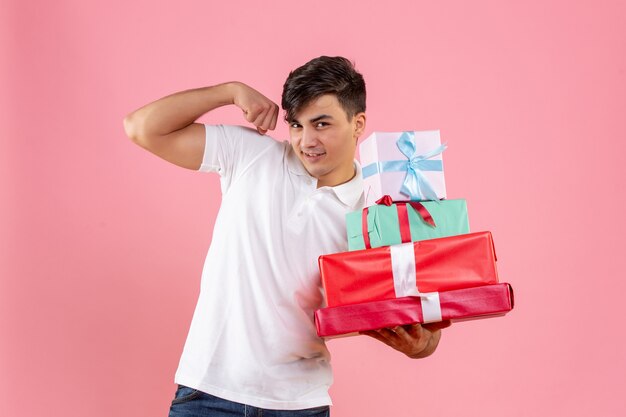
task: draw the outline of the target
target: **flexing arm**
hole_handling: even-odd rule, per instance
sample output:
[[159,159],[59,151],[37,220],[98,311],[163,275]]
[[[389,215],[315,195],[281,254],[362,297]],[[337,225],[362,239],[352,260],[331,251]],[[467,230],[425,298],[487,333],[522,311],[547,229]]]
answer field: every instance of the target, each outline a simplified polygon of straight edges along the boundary
[[124,126],[127,136],[140,146],[160,157],[181,167],[197,170],[202,162],[205,137],[204,126],[194,122],[202,115],[216,108],[226,105],[233,104],[242,109],[246,120],[256,126],[259,133],[263,134],[275,128],[279,109],[277,105],[257,91],[242,83],[231,82],[214,86],[183,91],[165,97],[146,105],[131,113],[124,120]]

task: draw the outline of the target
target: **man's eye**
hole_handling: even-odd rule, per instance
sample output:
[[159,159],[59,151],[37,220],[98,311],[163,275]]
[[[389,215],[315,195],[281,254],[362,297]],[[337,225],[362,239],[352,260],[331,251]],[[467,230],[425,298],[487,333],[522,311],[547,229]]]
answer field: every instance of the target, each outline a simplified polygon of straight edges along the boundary
[[319,128],[320,127],[324,127],[328,125],[328,123],[324,122],[318,122],[316,126]]
[[291,123],[290,126],[290,128],[299,128],[301,127],[300,124],[296,123]]

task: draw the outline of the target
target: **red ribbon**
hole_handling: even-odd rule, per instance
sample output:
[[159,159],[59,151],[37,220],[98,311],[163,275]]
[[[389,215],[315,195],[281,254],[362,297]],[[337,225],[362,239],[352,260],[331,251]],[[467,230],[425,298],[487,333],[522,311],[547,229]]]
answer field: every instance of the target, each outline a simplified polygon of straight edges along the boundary
[[[401,241],[405,243],[411,242],[411,235],[408,211],[406,206],[408,204],[421,216],[424,221],[433,227],[436,227],[434,220],[426,208],[420,202],[412,201],[406,202],[395,202],[396,205],[400,227]],[[371,247],[369,236],[367,217],[369,209],[368,207],[363,209],[362,220],[362,225],[363,237],[366,249],[370,249]],[[390,206],[395,203],[389,195],[386,195],[376,201],[376,204]]]

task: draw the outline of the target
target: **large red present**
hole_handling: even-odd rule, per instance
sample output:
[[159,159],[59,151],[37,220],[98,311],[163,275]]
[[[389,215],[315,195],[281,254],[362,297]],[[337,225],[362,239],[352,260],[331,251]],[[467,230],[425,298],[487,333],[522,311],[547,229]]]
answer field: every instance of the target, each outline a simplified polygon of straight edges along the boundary
[[444,320],[458,321],[491,317],[504,315],[513,308],[513,296],[512,287],[506,283],[434,293],[426,293],[419,296],[402,297],[386,300],[319,309],[315,313],[315,322],[318,336],[323,337],[346,335],[362,331],[373,330],[409,324],[434,322]]
[[474,233],[363,250],[353,251],[320,256],[319,265],[322,281],[326,295],[327,307],[389,299],[414,295],[424,292],[444,291],[497,283],[496,257],[491,232]]

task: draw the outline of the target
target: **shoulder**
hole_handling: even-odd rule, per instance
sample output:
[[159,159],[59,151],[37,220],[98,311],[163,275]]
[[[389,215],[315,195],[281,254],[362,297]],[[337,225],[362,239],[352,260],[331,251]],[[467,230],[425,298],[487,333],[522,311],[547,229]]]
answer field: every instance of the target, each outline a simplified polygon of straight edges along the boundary
[[[216,134],[224,140],[216,140],[221,143],[221,147],[226,148],[230,159],[242,170],[254,166],[258,167],[262,165],[273,171],[286,162],[286,157],[291,147],[288,141],[279,141],[268,135],[261,135],[254,129],[247,127],[236,125],[217,125],[206,127],[211,130],[221,132]],[[212,134],[207,131],[207,142]]]

